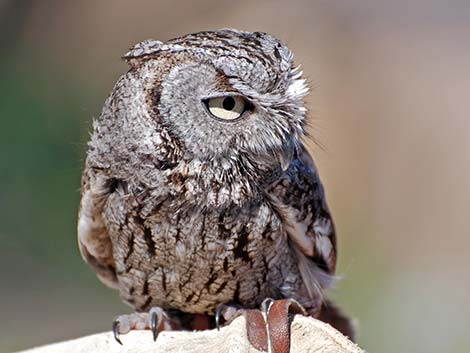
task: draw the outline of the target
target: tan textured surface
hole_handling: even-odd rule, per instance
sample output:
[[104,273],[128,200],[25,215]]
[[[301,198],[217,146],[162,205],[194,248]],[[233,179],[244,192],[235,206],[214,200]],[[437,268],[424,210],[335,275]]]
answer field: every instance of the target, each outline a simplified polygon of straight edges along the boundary
[[[217,352],[224,353],[251,353],[260,352],[250,346],[246,337],[244,317],[239,317],[228,326],[223,328],[219,331],[214,330],[198,332],[162,332],[157,341],[153,343],[150,331],[134,331],[122,337],[124,346],[120,346],[114,339],[111,332],[102,333],[40,347],[29,350],[23,353],[57,353],[61,352],[74,353],[90,352],[97,353],[104,352],[137,353],[154,353],[163,352],[172,353],[180,352],[203,353]],[[330,326],[318,320],[297,315],[292,324],[292,346],[291,353],[301,352],[306,353],[365,353],[364,351]]]

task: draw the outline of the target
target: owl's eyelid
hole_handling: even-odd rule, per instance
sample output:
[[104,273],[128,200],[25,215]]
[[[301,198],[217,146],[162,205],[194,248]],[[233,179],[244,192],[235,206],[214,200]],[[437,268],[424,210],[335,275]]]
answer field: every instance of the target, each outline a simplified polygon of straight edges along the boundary
[[230,97],[239,97],[243,99],[244,101],[248,101],[248,99],[244,96],[240,94],[237,92],[230,92],[224,91],[226,92],[217,92],[209,95],[201,99],[201,101],[207,101],[211,99],[221,98]]

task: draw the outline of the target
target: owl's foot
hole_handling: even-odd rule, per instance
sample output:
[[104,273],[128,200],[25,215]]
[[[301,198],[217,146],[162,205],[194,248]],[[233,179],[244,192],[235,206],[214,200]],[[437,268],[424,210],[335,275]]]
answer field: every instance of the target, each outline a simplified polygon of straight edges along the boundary
[[299,314],[306,315],[306,312],[300,303],[293,299],[285,299],[281,300],[265,299],[261,306],[261,310],[255,309],[241,309],[236,307],[225,305],[221,305],[217,310],[215,316],[216,327],[219,329],[220,318],[223,317],[226,323],[232,321],[237,317],[241,315],[245,316],[246,320],[248,340],[255,348],[263,352],[282,353],[288,353],[290,349],[290,325],[293,314]]
[[172,321],[164,310],[158,307],[154,307],[148,312],[137,312],[126,315],[119,315],[113,323],[112,328],[115,340],[122,345],[120,338],[121,335],[126,334],[132,330],[151,330],[152,332],[154,341],[157,339],[158,333],[164,330],[171,330],[176,328],[176,322]]
[[230,323],[236,318],[242,315],[244,315],[247,310],[244,309],[239,306],[235,305],[230,305],[222,304],[217,307],[215,314],[215,325],[217,330],[220,330],[221,324],[221,319],[223,319],[225,325]]

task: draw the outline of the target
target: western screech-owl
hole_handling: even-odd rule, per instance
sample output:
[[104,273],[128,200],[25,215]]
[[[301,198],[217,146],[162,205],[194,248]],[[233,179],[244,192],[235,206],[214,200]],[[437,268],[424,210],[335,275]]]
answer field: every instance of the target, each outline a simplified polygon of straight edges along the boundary
[[[331,316],[345,320],[332,304],[325,305],[324,291],[330,284],[336,263],[336,244],[334,227],[325,199],[324,191],[315,166],[302,141],[306,116],[303,99],[308,91],[300,70],[294,66],[292,53],[277,38],[265,33],[226,29],[191,34],[165,42],[149,40],[137,44],[123,58],[131,67],[118,81],[104,105],[101,116],[94,123],[83,174],[78,229],[80,252],[105,284],[120,291],[121,297],[139,313],[158,307],[168,321],[180,319],[180,326],[191,327],[191,316],[212,316],[220,304],[236,305],[243,308],[257,307],[266,298],[294,298],[313,316],[335,323]],[[138,324],[132,321],[120,329],[122,333]]]

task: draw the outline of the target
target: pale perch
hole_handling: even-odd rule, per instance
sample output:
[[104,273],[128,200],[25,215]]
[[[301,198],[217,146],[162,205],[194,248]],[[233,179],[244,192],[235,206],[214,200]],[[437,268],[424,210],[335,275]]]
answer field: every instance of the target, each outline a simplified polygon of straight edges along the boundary
[[[195,332],[181,331],[169,331],[160,333],[156,342],[152,341],[152,335],[150,331],[134,331],[122,337],[124,346],[119,345],[114,339],[111,332],[101,333],[23,351],[25,353],[83,353],[87,352],[96,353],[108,352],[131,353],[177,353],[185,352],[192,353],[209,353],[213,352],[222,353],[260,353],[255,348],[251,347],[247,339],[245,321],[245,317],[238,317],[229,326],[223,327],[220,331],[212,330]],[[328,353],[366,353],[361,349],[331,326],[313,318],[296,315],[291,325],[291,352],[311,353],[315,352]]]

